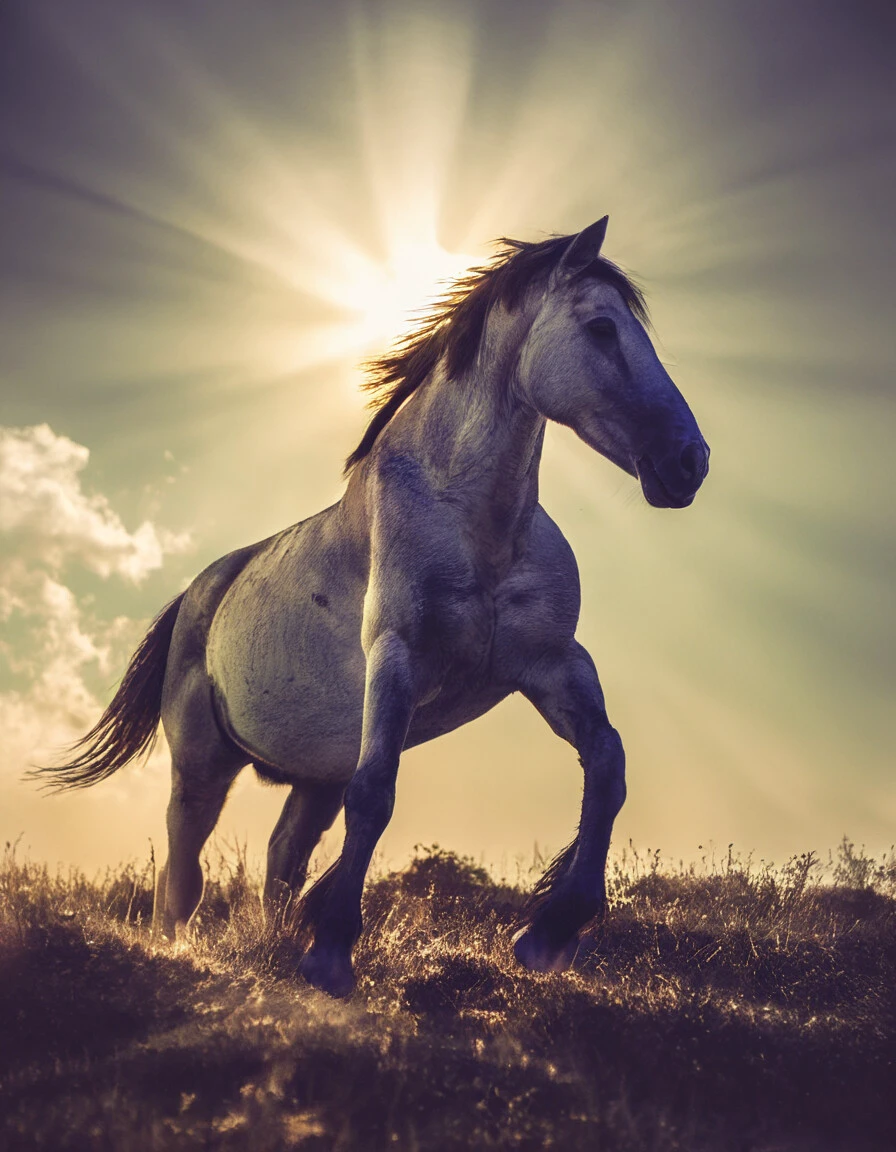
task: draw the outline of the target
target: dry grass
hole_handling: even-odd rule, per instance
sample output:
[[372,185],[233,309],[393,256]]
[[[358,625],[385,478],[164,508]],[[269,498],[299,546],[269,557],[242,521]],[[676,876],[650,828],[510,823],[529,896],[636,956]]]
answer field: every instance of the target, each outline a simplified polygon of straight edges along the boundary
[[239,857],[212,869],[194,943],[188,949],[154,946],[145,927],[151,910],[151,870],[126,866],[95,881],[19,861],[10,847],[0,870],[0,1147],[51,1150],[250,1149],[614,1149],[659,1152],[761,1152],[892,1149],[896,1144],[896,863],[871,861],[846,841],[825,877],[812,856],[799,857],[779,871],[732,858],[695,869],[668,869],[659,858],[622,854],[611,869],[609,919],[583,941],[574,971],[563,976],[528,975],[513,964],[507,930],[523,899],[518,886],[496,883],[483,870],[442,850],[424,850],[405,871],[381,877],[367,888],[365,932],[357,952],[358,992],[344,1005],[331,1002],[295,980],[295,946],[262,923],[256,884]]

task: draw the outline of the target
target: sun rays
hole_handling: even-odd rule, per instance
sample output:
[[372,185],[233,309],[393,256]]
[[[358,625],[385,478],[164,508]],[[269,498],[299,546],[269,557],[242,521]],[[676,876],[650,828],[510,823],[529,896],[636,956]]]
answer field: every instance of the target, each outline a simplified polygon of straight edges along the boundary
[[[590,134],[600,143],[608,172],[619,145],[592,107],[582,106],[575,78],[590,57],[581,45],[573,55],[563,43],[572,6],[562,4],[538,22],[546,40],[513,109],[486,82],[486,19],[472,7],[392,4],[375,9],[358,4],[343,10],[319,59],[307,60],[294,88],[281,44],[266,44],[271,72],[224,80],[204,41],[181,36],[164,17],[124,9],[103,26],[113,50],[100,49],[91,18],[76,25],[46,13],[47,32],[88,81],[91,106],[111,107],[131,134],[126,155],[107,155],[91,141],[56,162],[65,168],[19,177],[62,199],[98,238],[93,267],[112,266],[103,278],[116,281],[126,340],[106,348],[105,367],[116,373],[130,348],[147,374],[188,369],[255,386],[335,365],[351,366],[394,341],[444,285],[487,257],[490,241],[503,234],[533,237],[582,225],[568,210],[582,189],[565,178],[569,158]],[[109,215],[121,217],[120,238],[110,234]],[[478,159],[472,168],[461,161],[464,146]],[[612,56],[605,34],[597,60]],[[141,152],[152,158],[146,167],[132,163]],[[616,60],[612,72],[617,78],[627,65]]]

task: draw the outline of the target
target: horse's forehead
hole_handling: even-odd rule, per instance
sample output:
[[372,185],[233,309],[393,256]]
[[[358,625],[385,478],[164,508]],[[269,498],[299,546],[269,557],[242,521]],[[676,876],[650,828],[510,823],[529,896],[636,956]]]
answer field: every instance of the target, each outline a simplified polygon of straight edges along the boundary
[[618,289],[605,282],[593,277],[583,277],[570,284],[571,298],[573,307],[576,312],[592,312],[596,308],[603,308],[625,313],[630,311],[624,301]]
[[596,311],[608,311],[619,317],[631,316],[631,312],[620,293],[615,287],[594,277],[581,277],[568,282],[561,287],[548,294],[543,303],[546,309],[546,315],[557,316],[571,312],[576,319],[584,322],[594,317]]

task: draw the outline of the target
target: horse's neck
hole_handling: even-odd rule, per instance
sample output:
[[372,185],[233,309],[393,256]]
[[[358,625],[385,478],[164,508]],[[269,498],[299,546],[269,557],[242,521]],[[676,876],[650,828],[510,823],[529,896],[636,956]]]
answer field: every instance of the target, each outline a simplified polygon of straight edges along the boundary
[[462,509],[469,522],[471,539],[485,567],[499,575],[520,553],[538,498],[538,474],[546,421],[515,397],[512,378],[523,327],[505,314],[489,322],[475,365],[457,379],[447,379],[440,367],[382,432],[380,451],[391,449],[410,454],[423,466],[431,485],[444,501]]

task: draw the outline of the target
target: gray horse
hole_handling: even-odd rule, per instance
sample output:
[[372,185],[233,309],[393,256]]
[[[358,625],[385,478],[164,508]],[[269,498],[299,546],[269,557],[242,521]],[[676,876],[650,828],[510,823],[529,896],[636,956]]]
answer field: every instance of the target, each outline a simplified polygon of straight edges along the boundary
[[[612,826],[625,797],[623,744],[608,719],[594,663],[575,637],[581,594],[575,558],[562,533],[538,502],[538,477],[546,420],[570,426],[586,443],[640,481],[645,498],[655,507],[687,507],[707,473],[709,451],[690,410],[661,364],[647,335],[644,297],[620,269],[599,254],[608,222],[605,217],[578,234],[532,243],[505,240],[495,260],[456,283],[415,332],[370,368],[377,410],[347,466],[348,486],[339,503],[259,544],[214,562],[158,617],[137,651],[111,704],[65,765],[40,770],[56,788],[84,787],[110,775],[149,746],[161,718],[172,755],[172,790],[167,816],[169,854],[156,888],[154,929],[170,938],[185,932],[204,889],[199,857],[237,774],[251,762],[262,777],[291,786],[267,852],[266,907],[274,912],[295,897],[292,921],[310,942],[299,967],[307,982],[335,996],[353,989],[352,951],[361,931],[361,893],[372,853],[392,814],[400,752],[468,723],[517,690],[525,694],[557,734],[576,747],[585,775],[579,832],[537,887],[513,947],[526,968],[555,972],[570,964],[581,928],[603,910],[605,866]],[[299,901],[312,851],[344,804],[346,832],[341,856]]]

